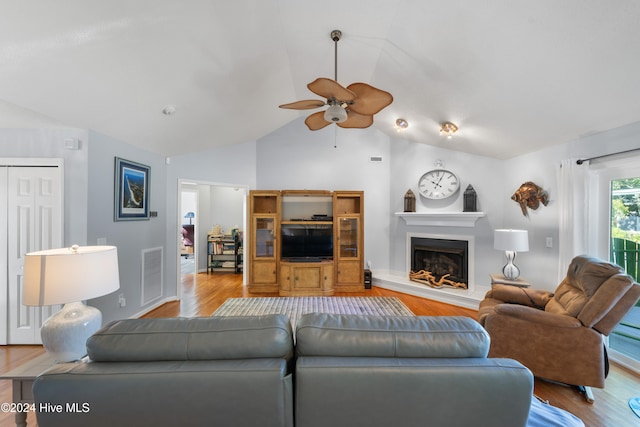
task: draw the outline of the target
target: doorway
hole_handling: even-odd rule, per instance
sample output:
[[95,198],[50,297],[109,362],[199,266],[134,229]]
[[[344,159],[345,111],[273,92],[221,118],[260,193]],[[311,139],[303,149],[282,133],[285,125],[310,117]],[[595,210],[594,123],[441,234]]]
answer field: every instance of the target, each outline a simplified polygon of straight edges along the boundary
[[[245,283],[244,268],[245,261],[243,256],[238,257],[239,268],[210,268],[213,260],[209,253],[209,236],[213,235],[234,237],[240,239],[239,246],[243,247],[246,225],[246,203],[249,186],[185,180],[180,179],[179,184],[178,205],[178,222],[177,226],[179,251],[177,286],[178,299],[182,299],[182,285],[184,281],[195,280],[195,274],[220,274],[219,271],[228,271],[237,274],[243,274],[243,284]],[[183,225],[188,225],[193,225],[193,240],[192,257],[182,255],[183,247]],[[182,265],[192,258],[193,269]],[[189,212],[194,212],[190,224]]]
[[179,247],[180,269],[180,275],[196,274],[197,270],[197,249],[198,249],[196,228],[197,230],[198,210],[198,190],[196,184],[186,183],[181,186],[179,220],[180,218],[179,231],[180,240]]

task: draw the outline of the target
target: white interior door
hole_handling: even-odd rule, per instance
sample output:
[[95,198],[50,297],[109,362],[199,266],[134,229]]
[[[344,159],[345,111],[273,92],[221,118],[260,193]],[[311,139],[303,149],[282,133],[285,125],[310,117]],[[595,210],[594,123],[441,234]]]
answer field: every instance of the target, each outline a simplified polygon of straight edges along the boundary
[[40,326],[58,307],[47,307],[39,308],[27,307],[22,304],[22,286],[24,255],[28,252],[61,247],[63,243],[62,233],[63,215],[62,184],[62,167],[11,167],[5,168],[6,192],[6,211],[7,283],[7,301],[6,344],[40,344]]

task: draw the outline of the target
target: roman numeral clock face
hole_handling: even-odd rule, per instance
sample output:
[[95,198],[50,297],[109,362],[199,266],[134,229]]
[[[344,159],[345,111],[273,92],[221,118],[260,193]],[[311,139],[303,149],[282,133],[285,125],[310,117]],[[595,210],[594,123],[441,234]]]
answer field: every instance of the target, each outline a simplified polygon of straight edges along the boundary
[[429,199],[443,199],[452,196],[459,188],[459,181],[456,175],[450,171],[443,169],[434,169],[424,174],[420,179],[418,183],[418,186],[420,194]]

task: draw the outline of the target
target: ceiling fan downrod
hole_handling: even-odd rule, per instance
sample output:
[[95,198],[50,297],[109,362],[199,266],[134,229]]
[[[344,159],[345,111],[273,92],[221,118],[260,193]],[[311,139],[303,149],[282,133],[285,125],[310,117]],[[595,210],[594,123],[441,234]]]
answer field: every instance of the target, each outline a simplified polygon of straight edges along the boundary
[[341,38],[342,34],[340,30],[333,30],[331,33],[331,38],[334,42],[334,79],[336,82],[338,81],[337,76],[337,61],[338,57],[337,53],[338,47],[338,42]]

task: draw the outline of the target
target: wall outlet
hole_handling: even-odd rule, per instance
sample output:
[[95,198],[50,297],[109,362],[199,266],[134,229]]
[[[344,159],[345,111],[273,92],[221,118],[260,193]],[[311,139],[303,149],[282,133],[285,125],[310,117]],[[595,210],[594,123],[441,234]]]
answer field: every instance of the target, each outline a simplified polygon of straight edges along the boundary
[[118,303],[119,307],[123,308],[126,307],[126,299],[124,295],[125,294],[119,294],[118,297]]
[[546,247],[548,248],[552,248],[553,246],[553,242],[552,237],[547,237],[546,240]]
[[107,238],[105,237],[100,237],[102,238],[97,238],[97,245],[101,246],[105,246],[107,243]]

